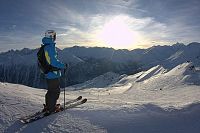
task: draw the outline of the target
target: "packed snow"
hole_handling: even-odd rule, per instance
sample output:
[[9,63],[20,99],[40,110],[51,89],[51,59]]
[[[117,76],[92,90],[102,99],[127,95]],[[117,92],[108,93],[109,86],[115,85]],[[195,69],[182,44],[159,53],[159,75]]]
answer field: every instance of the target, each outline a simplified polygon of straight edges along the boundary
[[[181,64],[170,70],[166,69],[160,65],[153,67],[150,69],[130,76],[124,75],[117,75],[111,72],[84,83],[66,88],[66,96],[67,100],[75,98],[80,95],[88,99],[87,103],[73,109],[66,110],[65,112],[61,112],[29,124],[25,125],[19,122],[19,118],[42,109],[42,105],[44,101],[44,97],[46,90],[39,90],[21,85],[5,83],[0,83],[0,102],[1,106],[0,111],[0,132],[92,132],[131,133],[142,133],[146,132],[151,133],[200,133],[200,87],[199,83],[200,79],[200,73],[199,68],[194,66],[190,61],[185,63]],[[58,102],[63,102],[63,93],[61,93],[60,98]],[[109,78],[114,76],[116,78]]]

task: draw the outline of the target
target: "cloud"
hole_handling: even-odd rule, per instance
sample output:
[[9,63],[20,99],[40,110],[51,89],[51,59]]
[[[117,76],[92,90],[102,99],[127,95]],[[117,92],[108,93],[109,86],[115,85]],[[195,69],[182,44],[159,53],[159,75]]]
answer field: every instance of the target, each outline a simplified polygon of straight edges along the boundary
[[[17,44],[21,47],[28,47],[32,45],[38,48],[44,33],[48,29],[53,29],[57,31],[58,39],[57,41],[59,45],[65,46],[80,45],[102,45],[95,36],[102,29],[104,25],[116,16],[123,16],[124,21],[128,24],[131,30],[138,34],[139,38],[137,42],[138,47],[143,46],[150,46],[157,43],[162,44],[171,44],[177,41],[186,43],[190,41],[199,41],[200,31],[200,18],[199,14],[200,10],[200,0],[178,0],[174,1],[170,0],[157,0],[153,1],[149,0],[103,0],[93,1],[89,0],[79,1],[70,0],[64,1],[46,1],[36,0],[33,2],[22,0],[21,3],[13,1],[6,1],[1,3],[0,7],[0,25],[1,23],[0,32],[0,45],[12,44]],[[8,5],[15,5],[12,8]],[[10,45],[9,48],[13,48]]]
[[[169,1],[165,2],[162,2],[158,0],[154,3],[145,2],[139,1],[125,1],[121,0],[113,1],[103,1],[99,1],[95,3],[100,6],[98,7],[106,10],[104,12],[99,12],[99,14],[93,14],[91,8],[91,12],[80,12],[80,10],[76,11],[68,9],[69,8],[64,8],[64,4],[53,8],[58,9],[63,9],[59,16],[66,16],[66,20],[62,19],[67,23],[59,23],[57,24],[60,29],[65,29],[65,36],[71,42],[73,39],[78,40],[85,40],[86,43],[88,40],[96,42],[94,40],[94,35],[100,30],[105,23],[117,15],[123,14],[122,15],[126,16],[126,20],[129,24],[131,29],[141,35],[143,40],[139,42],[147,43],[152,45],[156,42],[160,44],[169,44],[177,41],[181,41],[186,42],[186,37],[188,41],[189,40],[195,39],[199,32],[192,26],[187,24],[188,20],[187,19],[190,14],[194,14],[194,10],[199,10],[197,9],[192,9],[191,11],[188,9],[183,9],[184,6],[180,7],[176,10],[174,9],[178,6],[173,5]],[[120,10],[121,13],[113,14],[105,12],[108,11],[102,6],[109,6],[114,10],[115,8],[120,9],[127,9],[125,10]],[[163,5],[165,4],[173,7],[173,13],[178,15],[173,16],[169,10]],[[131,11],[133,10],[141,13],[139,15],[136,13],[125,12],[127,11]],[[168,19],[156,16],[161,16],[165,17],[170,16]],[[138,5],[142,4],[145,3],[144,8]],[[180,17],[180,13],[186,13]],[[55,19],[60,17],[54,15]],[[155,14],[148,14],[152,12]],[[164,12],[158,12],[162,10]],[[190,32],[184,32],[186,31],[192,31]],[[83,41],[78,41],[81,42],[85,43]],[[64,40],[67,42],[67,39]]]

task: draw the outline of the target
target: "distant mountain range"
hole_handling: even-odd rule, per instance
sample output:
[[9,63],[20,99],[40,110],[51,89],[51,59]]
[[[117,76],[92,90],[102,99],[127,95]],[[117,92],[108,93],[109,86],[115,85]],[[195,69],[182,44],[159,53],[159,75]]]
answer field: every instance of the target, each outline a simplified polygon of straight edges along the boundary
[[[166,45],[164,46],[154,46],[147,49],[135,49],[130,51],[125,49],[121,50],[116,50],[112,48],[90,47],[82,47],[76,46],[68,48],[62,49],[64,50],[57,49],[58,53],[58,57],[62,62],[70,64],[69,73],[68,78],[67,85],[71,85],[84,82],[98,76],[111,71],[120,74],[133,74],[139,71],[150,68],[157,65],[161,65],[167,69],[171,69],[174,67],[187,61],[193,62],[193,65],[200,66],[200,43],[194,42],[187,45],[181,43],[177,43],[171,46]],[[5,82],[17,83],[40,88],[45,87],[44,80],[38,69],[37,65],[37,61],[36,54],[39,49],[31,49],[25,48],[21,50],[12,50],[0,54],[0,81]]]

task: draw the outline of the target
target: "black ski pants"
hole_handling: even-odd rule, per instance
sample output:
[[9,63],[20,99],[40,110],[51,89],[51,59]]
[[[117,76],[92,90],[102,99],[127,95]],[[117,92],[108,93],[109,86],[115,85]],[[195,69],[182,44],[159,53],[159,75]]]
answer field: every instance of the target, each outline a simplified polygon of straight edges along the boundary
[[47,84],[48,90],[45,96],[45,100],[47,108],[47,110],[49,110],[51,112],[55,111],[55,109],[56,103],[59,97],[60,93],[60,82],[59,78],[55,78],[57,79],[47,79]]

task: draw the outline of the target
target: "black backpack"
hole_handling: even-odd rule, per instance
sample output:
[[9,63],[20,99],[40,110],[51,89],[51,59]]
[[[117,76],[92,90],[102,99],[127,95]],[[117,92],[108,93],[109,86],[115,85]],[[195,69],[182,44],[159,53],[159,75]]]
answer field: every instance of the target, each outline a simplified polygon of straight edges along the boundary
[[54,67],[48,63],[46,59],[45,54],[44,47],[47,45],[42,45],[37,54],[38,64],[39,67],[41,71],[45,74],[47,74],[48,72],[57,71],[61,69]]

